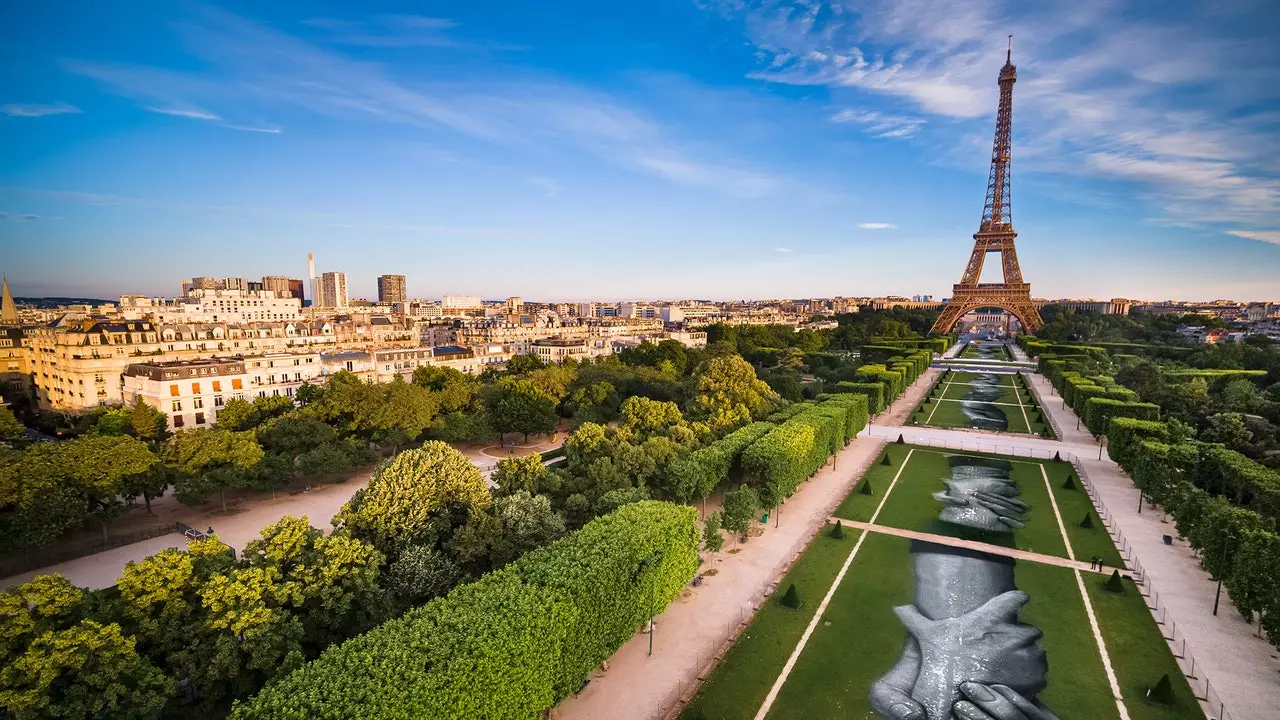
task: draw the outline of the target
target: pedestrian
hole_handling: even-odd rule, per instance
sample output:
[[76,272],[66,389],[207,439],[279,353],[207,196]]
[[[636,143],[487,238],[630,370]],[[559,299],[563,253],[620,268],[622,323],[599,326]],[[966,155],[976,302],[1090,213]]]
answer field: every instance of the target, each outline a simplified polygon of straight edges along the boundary
[[214,534],[213,527],[209,526],[206,532],[206,535],[211,536]]

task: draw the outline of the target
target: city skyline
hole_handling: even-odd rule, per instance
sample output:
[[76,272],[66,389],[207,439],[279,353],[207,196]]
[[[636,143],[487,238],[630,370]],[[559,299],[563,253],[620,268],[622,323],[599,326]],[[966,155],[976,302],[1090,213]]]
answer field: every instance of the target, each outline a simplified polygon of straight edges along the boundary
[[1280,294],[1280,147],[1275,130],[1276,91],[1264,81],[1280,64],[1280,51],[1265,43],[1267,7],[1256,1],[1206,13],[1199,5],[1148,17],[1125,5],[1087,3],[1036,12],[952,3],[865,4],[857,12],[840,4],[673,2],[642,8],[575,7],[576,26],[518,4],[474,7],[379,5],[360,15],[334,6],[142,3],[147,13],[85,8],[83,25],[63,26],[58,6],[0,10],[16,41],[0,51],[11,71],[0,80],[0,148],[12,161],[0,173],[0,243],[4,270],[20,296],[172,295],[175,277],[305,277],[305,252],[315,251],[318,270],[346,273],[351,297],[375,298],[378,275],[406,275],[409,298],[459,294],[557,299],[752,298],[950,294],[977,230],[1005,34],[1012,32],[1020,75],[1014,101],[1013,208],[1023,269],[1035,296],[1269,300]]

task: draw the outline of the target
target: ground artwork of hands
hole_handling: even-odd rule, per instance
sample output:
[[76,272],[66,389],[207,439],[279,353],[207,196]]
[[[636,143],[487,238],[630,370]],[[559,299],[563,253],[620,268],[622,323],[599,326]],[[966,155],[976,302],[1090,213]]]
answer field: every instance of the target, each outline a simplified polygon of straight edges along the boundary
[[1025,527],[1029,505],[1015,496],[1020,493],[1012,483],[983,477],[965,478],[952,478],[945,481],[948,490],[933,493],[933,497],[944,505],[939,517],[943,521],[994,532],[1008,532]]

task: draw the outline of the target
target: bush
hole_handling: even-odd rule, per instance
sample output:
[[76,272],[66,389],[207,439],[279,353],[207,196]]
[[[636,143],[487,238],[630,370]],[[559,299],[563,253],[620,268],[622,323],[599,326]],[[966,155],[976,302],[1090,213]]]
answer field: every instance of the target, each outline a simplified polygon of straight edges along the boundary
[[1077,488],[1073,475],[1067,475],[1061,487],[1066,490],[1076,490]]
[[1092,513],[1087,512],[1082,519],[1078,524],[1079,527],[1086,529],[1094,529],[1094,523],[1092,517]]
[[1172,688],[1170,676],[1164,673],[1154,686],[1148,689],[1146,699],[1157,704],[1168,705],[1174,704],[1174,696]]
[[869,478],[863,480],[858,489],[859,494],[868,495],[873,495],[873,490]]
[[792,583],[784,595],[781,600],[781,604],[786,607],[792,609],[798,609],[802,606],[802,602],[799,596],[798,592],[794,583]]
[[836,524],[834,525],[829,533],[829,537],[836,539],[844,539],[845,533],[841,521],[837,520]]
[[652,596],[659,611],[675,597],[696,572],[698,535],[694,509],[651,501],[628,505],[590,523],[574,534],[525,556],[512,565],[467,584],[368,633],[328,649],[319,658],[271,684],[256,697],[235,707],[232,718],[344,719],[353,717],[484,718],[533,718],[580,686],[589,673],[628,639],[650,617]]
[[888,453],[885,453],[880,464],[884,466],[892,466],[891,458]]
[[1104,584],[1103,589],[1109,592],[1120,594],[1124,592],[1124,586],[1120,574],[1118,570],[1113,570],[1112,574]]
[[1111,420],[1107,429],[1108,445],[1108,455],[1128,472],[1132,472],[1138,443],[1144,440],[1153,440],[1164,442],[1168,439],[1167,427],[1164,423],[1148,420],[1142,420],[1126,417],[1118,417]]

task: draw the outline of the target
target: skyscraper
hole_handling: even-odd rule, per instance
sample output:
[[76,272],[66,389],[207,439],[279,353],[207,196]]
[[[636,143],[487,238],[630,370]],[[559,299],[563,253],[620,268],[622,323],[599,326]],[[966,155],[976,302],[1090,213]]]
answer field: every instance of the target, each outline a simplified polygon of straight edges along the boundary
[[320,288],[318,301],[315,306],[325,308],[344,308],[348,307],[347,285],[345,273],[333,271],[323,273],[319,284]]
[[382,275],[377,278],[378,296],[378,301],[388,303],[402,303],[407,300],[406,287],[406,279],[404,275]]

